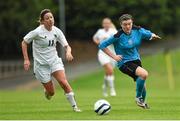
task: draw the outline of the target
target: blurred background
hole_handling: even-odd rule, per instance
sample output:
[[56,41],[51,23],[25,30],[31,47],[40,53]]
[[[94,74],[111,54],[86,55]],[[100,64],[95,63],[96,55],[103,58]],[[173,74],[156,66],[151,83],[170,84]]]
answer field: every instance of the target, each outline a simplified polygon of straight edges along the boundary
[[[140,50],[141,54],[144,56],[154,55],[158,53],[164,53],[167,60],[167,67],[173,70],[170,53],[180,49],[180,0],[1,0],[0,5],[0,75],[0,89],[10,89],[23,88],[30,89],[39,85],[39,82],[35,80],[32,69],[28,72],[23,71],[23,59],[21,49],[21,42],[24,36],[39,25],[38,20],[39,14],[42,9],[48,8],[52,10],[55,18],[55,25],[63,31],[73,51],[74,58],[75,58],[73,62],[68,63],[64,60],[67,75],[68,79],[72,80],[76,77],[101,69],[101,67],[97,60],[97,46],[92,41],[92,36],[101,26],[101,22],[104,17],[110,17],[118,29],[120,29],[118,18],[124,13],[128,13],[133,15],[135,24],[151,30],[162,37],[161,41],[144,42]],[[58,49],[60,57],[64,58],[63,50],[59,44]],[[29,54],[31,58],[31,65],[33,68],[32,51],[32,47],[29,45]],[[156,57],[152,60],[156,61]],[[171,71],[170,73],[170,80],[171,78]]]

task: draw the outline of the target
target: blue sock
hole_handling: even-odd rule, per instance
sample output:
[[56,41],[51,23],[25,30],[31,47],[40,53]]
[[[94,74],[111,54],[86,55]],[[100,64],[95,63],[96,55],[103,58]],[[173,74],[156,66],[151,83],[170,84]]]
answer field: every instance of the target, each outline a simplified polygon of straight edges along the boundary
[[146,94],[146,88],[144,86],[142,93],[142,97],[145,102]]
[[144,86],[145,80],[142,80],[139,76],[136,80],[136,96],[137,98],[142,96],[142,94]]

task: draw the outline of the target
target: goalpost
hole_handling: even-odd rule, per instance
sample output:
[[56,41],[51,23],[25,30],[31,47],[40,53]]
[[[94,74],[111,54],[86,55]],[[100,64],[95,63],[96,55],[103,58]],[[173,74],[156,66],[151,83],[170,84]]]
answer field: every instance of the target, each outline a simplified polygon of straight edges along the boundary
[[164,54],[165,56],[166,66],[168,81],[170,90],[174,90],[175,86],[174,78],[173,71],[172,60],[171,55],[169,49],[165,49]]

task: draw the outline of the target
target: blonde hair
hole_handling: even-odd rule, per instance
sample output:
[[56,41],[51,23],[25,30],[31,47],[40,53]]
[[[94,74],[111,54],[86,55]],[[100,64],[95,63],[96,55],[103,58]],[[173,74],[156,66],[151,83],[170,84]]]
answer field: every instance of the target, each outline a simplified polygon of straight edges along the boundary
[[111,28],[116,29],[116,27],[112,21],[109,17],[105,17],[102,21],[103,22],[105,20],[109,20],[111,24],[110,27]]
[[111,21],[111,28],[116,29],[116,27]]

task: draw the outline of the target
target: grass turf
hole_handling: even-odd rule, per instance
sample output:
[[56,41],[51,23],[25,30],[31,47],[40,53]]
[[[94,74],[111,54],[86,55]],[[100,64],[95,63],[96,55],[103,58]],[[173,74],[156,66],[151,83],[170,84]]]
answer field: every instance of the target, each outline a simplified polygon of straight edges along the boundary
[[137,107],[134,101],[135,91],[135,84],[132,79],[127,76],[123,74],[117,69],[115,71],[116,78],[115,80],[115,84],[117,92],[117,97],[110,97],[104,98],[111,103],[112,109],[108,115],[98,116],[93,110],[93,106],[96,101],[103,98],[102,93],[101,87],[103,78],[103,71],[98,71],[91,74],[85,75],[76,79],[71,81],[72,86],[76,95],[76,99],[79,106],[83,111],[82,113],[77,113],[73,112],[63,93],[62,89],[58,85],[56,88],[56,93],[54,97],[49,101],[45,99],[42,89],[35,89],[30,91],[18,90],[0,90],[0,120],[7,119],[58,119],[88,119],[95,120],[118,119],[143,119],[141,120],[150,119],[180,119],[180,68],[180,63],[178,62],[180,59],[180,51],[175,51],[171,54],[172,58],[174,75],[175,83],[175,89],[170,91],[168,84],[166,68],[165,60],[164,59],[164,55],[160,54],[151,56],[143,57],[142,59],[144,67],[149,71],[149,77],[147,81],[147,100],[152,109],[146,110]]

